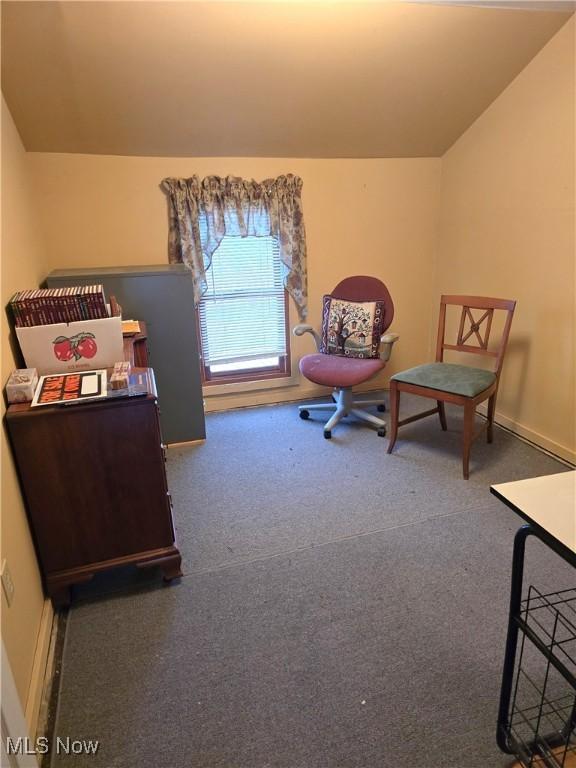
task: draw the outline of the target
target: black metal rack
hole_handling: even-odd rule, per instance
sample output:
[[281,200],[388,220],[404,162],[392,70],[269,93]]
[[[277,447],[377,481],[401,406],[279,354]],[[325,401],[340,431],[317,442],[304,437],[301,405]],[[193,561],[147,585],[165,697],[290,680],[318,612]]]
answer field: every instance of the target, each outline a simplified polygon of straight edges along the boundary
[[506,728],[507,751],[516,754],[524,768],[562,768],[575,765],[576,755],[576,587],[546,594],[531,586],[525,599],[521,601],[520,609],[514,618],[521,640]]

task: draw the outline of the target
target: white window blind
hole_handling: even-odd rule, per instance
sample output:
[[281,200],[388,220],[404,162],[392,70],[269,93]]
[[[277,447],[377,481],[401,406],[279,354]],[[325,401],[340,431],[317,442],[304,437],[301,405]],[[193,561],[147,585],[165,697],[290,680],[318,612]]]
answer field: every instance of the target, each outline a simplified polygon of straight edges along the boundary
[[202,351],[205,366],[255,361],[284,356],[286,351],[285,298],[283,279],[285,268],[280,259],[277,239],[273,237],[235,237],[225,236],[213,255],[211,265],[207,272],[208,289],[199,306]]

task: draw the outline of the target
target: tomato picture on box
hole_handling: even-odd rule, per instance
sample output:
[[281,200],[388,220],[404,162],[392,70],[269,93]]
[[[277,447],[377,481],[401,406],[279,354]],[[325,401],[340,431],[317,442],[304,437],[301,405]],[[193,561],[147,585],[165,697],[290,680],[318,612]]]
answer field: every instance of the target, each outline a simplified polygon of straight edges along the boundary
[[67,362],[73,358],[77,361],[83,358],[90,359],[94,357],[98,349],[94,333],[81,332],[71,337],[59,336],[53,341],[53,349],[55,357],[60,361]]
[[40,375],[111,367],[124,357],[121,317],[113,317],[100,319],[30,327],[16,328],[17,337],[27,366],[37,368]]

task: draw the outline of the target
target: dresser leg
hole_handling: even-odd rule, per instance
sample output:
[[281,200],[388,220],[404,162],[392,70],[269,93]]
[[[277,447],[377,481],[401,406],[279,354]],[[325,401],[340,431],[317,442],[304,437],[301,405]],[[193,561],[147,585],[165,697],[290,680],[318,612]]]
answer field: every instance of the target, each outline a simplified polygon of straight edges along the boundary
[[55,586],[47,588],[48,594],[51,599],[55,609],[69,607],[71,600],[71,587],[69,586]]
[[138,568],[145,568],[158,567],[162,572],[164,581],[168,582],[180,577],[182,577],[181,564],[182,559],[179,551],[175,546],[171,546],[167,553],[136,563]]
[[181,564],[181,556],[176,554],[173,558],[168,558],[161,564],[161,568],[163,575],[163,579],[165,582],[169,582],[176,578],[182,577]]

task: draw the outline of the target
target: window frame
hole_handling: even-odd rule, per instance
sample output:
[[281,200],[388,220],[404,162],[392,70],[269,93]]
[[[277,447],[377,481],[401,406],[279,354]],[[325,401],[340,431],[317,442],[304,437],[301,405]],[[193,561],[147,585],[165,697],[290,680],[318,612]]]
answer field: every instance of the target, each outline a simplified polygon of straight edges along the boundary
[[202,336],[200,320],[200,306],[196,305],[196,327],[200,360],[201,377],[202,385],[208,387],[216,385],[263,381],[272,379],[289,378],[291,374],[290,322],[289,321],[289,292],[284,288],[284,312],[285,326],[286,354],[279,357],[279,362],[278,366],[248,368],[237,371],[212,373],[210,367],[205,363],[202,344]]

